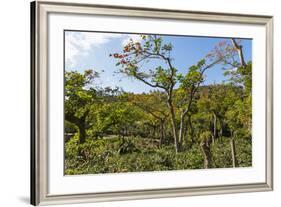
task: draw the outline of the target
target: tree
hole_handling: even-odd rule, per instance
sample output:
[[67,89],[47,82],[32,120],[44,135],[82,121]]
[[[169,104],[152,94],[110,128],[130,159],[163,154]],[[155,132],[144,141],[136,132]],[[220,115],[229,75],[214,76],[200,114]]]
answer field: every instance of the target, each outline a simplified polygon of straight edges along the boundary
[[133,127],[136,121],[139,117],[139,111],[128,102],[125,94],[116,89],[107,88],[104,90],[100,89],[100,93],[98,99],[95,104],[90,105],[90,110],[88,120],[91,124],[89,128],[89,134],[95,138],[102,137],[106,134],[113,135],[111,134],[117,135],[124,138],[124,136],[131,134]]
[[211,133],[209,131],[205,131],[200,134],[200,143],[201,149],[203,153],[204,159],[204,167],[205,169],[213,167],[212,166],[212,162],[211,145],[212,140],[211,137]]
[[207,56],[210,58],[215,58],[215,59],[223,57],[222,63],[223,63],[225,71],[225,75],[229,77],[230,77],[230,82],[236,85],[244,86],[246,94],[249,95],[251,94],[252,84],[252,63],[250,60],[247,64],[244,57],[243,47],[241,43],[241,40],[233,38],[231,38],[230,42],[228,41],[224,41],[220,42],[217,46],[215,46],[214,50],[210,52]]
[[[225,41],[220,43],[211,54],[208,54],[212,57],[219,57],[223,54],[227,54],[223,60],[224,65],[229,68],[225,68],[225,75],[230,77],[230,83],[237,86],[241,86],[244,90],[243,91],[244,93],[242,98],[237,100],[237,104],[236,102],[235,105],[241,105],[237,108],[230,109],[228,113],[240,113],[236,110],[243,110],[244,116],[244,123],[247,123],[248,127],[247,127],[250,132],[251,124],[251,100],[252,78],[252,65],[251,60],[246,64],[243,51],[243,46],[239,43],[242,41],[232,38],[230,43]],[[233,121],[229,120],[228,123],[232,129],[231,138],[230,142],[232,154],[233,166],[234,168],[236,165],[236,154],[235,138],[238,130],[237,126],[234,122],[238,121],[238,118],[236,121],[232,120]]]
[[[205,59],[200,60],[196,65],[190,67],[188,73],[184,76],[178,73],[177,69],[173,66],[172,62],[173,60],[170,55],[173,46],[170,44],[164,44],[162,38],[155,35],[142,35],[143,42],[135,42],[131,39],[127,45],[125,45],[122,54],[116,53],[110,55],[119,60],[118,61],[115,66],[121,65],[120,72],[136,79],[153,88],[164,91],[166,95],[166,102],[169,110],[174,140],[175,151],[178,152],[181,146],[183,134],[183,124],[185,117],[189,110],[195,93],[202,82],[204,73],[207,69],[222,61],[223,57],[221,57],[207,64]],[[174,90],[177,83],[180,83],[187,94],[188,100],[187,102],[181,111],[180,125],[179,130],[177,125],[174,98]],[[153,60],[160,60],[159,65],[153,69],[146,69],[140,64],[149,62]]]
[[148,94],[140,94],[132,95],[134,94],[129,94],[128,99],[131,103],[150,115],[151,116],[155,119],[157,120],[160,130],[159,147],[161,147],[165,138],[165,123],[168,117],[168,113],[166,108],[165,105],[165,97],[163,93],[158,91],[153,91],[155,92],[151,92]]
[[[172,64],[172,60],[170,56],[170,51],[173,49],[171,44],[162,44],[162,38],[158,37],[155,35],[142,35],[144,43],[143,42],[142,46],[140,42],[135,42],[131,39],[128,44],[124,46],[123,54],[119,54],[117,53],[113,54],[113,57],[119,59],[117,66],[121,64],[122,68],[119,71],[142,82],[154,88],[161,89],[165,91],[166,95],[166,102],[168,106],[170,114],[174,139],[175,152],[179,151],[176,117],[173,100],[173,90],[176,84],[177,80],[177,70]],[[139,67],[139,64],[146,61],[154,60],[156,59],[160,60],[167,64],[167,67],[158,66],[152,70],[146,71]]]
[[185,77],[180,76],[179,80],[180,84],[180,90],[184,91],[181,94],[179,103],[180,109],[180,119],[179,138],[179,142],[180,146],[182,145],[183,137],[183,131],[184,123],[186,115],[190,113],[191,111],[192,104],[194,100],[194,97],[200,86],[204,81],[204,75],[205,71],[221,61],[221,59],[216,60],[210,64],[206,64],[206,60],[202,58],[197,64],[190,67],[188,72]]
[[94,79],[98,77],[98,73],[91,70],[87,70],[82,74],[76,71],[69,72],[65,72],[65,120],[73,124],[78,128],[79,132],[79,143],[81,144],[85,142],[86,138],[86,134],[87,124],[86,120],[89,113],[91,104],[95,102],[97,90],[93,88]]

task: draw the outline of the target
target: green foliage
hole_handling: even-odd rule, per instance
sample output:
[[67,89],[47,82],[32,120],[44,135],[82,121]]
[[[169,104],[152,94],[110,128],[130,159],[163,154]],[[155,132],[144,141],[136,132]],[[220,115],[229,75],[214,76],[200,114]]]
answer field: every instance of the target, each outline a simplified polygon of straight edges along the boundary
[[[110,137],[95,141],[89,140],[82,146],[84,155],[86,157],[79,157],[78,152],[77,138],[75,135],[71,141],[66,144],[65,150],[65,165],[66,169],[65,173],[69,175],[74,174],[86,174],[103,173],[126,172],[154,171],[171,170],[196,169],[203,169],[203,157],[199,145],[195,145],[191,148],[185,151],[176,154],[172,146],[166,146],[162,148],[158,148],[150,140],[139,138],[128,137],[125,142],[117,137]],[[224,138],[212,144],[211,150],[213,155],[213,168],[227,168],[232,167],[229,140],[228,138]],[[251,148],[251,140],[240,137],[236,139],[237,147],[237,158],[239,167],[248,167],[252,165]],[[126,148],[126,152],[120,153],[121,148]]]
[[[213,167],[216,168],[227,168],[232,167],[231,148],[230,150],[229,138],[224,137],[219,141],[212,145],[211,149],[213,157]],[[248,167],[252,166],[252,148],[251,139],[248,139],[244,137],[237,137],[236,140],[236,147],[237,155],[238,167]]]
[[118,152],[120,155],[130,153],[139,151],[134,144],[130,139],[124,139],[123,137],[122,141],[119,146]]
[[236,69],[228,70],[225,71],[225,75],[230,77],[230,81],[235,84],[244,86],[246,94],[251,94],[252,84],[252,63],[251,61],[247,63],[246,67],[238,66]]
[[208,140],[212,137],[212,133],[209,131],[202,131],[204,132],[200,133],[199,139],[201,140],[199,141],[204,141]]
[[[207,153],[211,159],[210,167],[217,168],[225,168],[232,167],[231,147],[230,140],[235,140],[236,150],[237,167],[248,167],[252,165],[252,142],[251,138],[252,118],[252,104],[251,89],[252,63],[250,62],[245,66],[241,67],[234,57],[232,65],[238,66],[236,70],[227,70],[226,75],[230,78],[228,83],[201,85],[205,80],[205,71],[218,61],[215,57],[226,57],[225,62],[230,61],[235,50],[227,45],[226,54],[221,50],[217,49],[211,57],[215,59],[212,63],[208,57],[200,60],[195,64],[188,68],[185,74],[181,74],[173,65],[173,59],[170,55],[173,48],[172,44],[164,42],[162,38],[155,35],[142,35],[140,43],[131,39],[128,44],[124,46],[122,54],[115,53],[111,54],[117,61],[116,65],[120,72],[139,81],[151,87],[151,91],[147,93],[137,94],[125,92],[119,88],[100,88],[95,85],[95,81],[100,75],[92,70],[87,70],[83,74],[75,71],[65,73],[65,173],[69,175],[76,174],[154,171],[168,170],[201,169],[205,168],[206,154],[202,146],[207,146]],[[144,64],[158,59],[162,63],[152,69],[144,69]],[[181,143],[176,146],[175,141]]]
[[[162,38],[155,35],[141,35],[142,39],[140,42],[136,42],[131,39],[128,43],[123,49],[123,53],[119,54],[119,53],[110,54],[113,58],[117,59],[116,66],[121,66],[119,69],[120,72],[125,74],[130,77],[132,77],[149,85],[153,87],[158,87],[167,89],[172,86],[176,83],[177,75],[177,69],[171,65],[172,59],[169,57],[173,47],[171,43],[164,43]],[[143,63],[147,63],[155,59],[157,59],[165,63],[168,62],[168,67],[157,66],[153,69],[147,70],[143,70],[141,66]]]
[[199,86],[200,83],[203,82],[204,78],[203,76],[205,63],[206,61],[205,59],[201,59],[197,64],[190,67],[188,71],[188,72],[185,77],[183,77],[179,76],[180,84],[182,85],[179,87],[183,88],[187,88]]

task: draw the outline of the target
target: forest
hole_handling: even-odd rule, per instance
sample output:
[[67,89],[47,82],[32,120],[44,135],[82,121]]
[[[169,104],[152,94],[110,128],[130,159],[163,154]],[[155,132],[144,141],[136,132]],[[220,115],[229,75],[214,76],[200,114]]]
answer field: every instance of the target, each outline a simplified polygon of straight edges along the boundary
[[[136,84],[143,83],[151,89],[147,92],[139,93],[129,92],[125,89],[120,87],[102,87],[97,83],[101,73],[93,69],[80,72],[74,70],[65,72],[65,100],[64,104],[65,132],[64,138],[65,148],[65,175],[154,171],[242,167],[250,167],[252,163],[252,137],[251,133],[252,125],[252,62],[245,60],[243,46],[240,39],[231,38],[217,43],[212,50],[199,60],[195,60],[193,65],[187,67],[184,73],[180,72],[175,65],[177,58],[171,56],[174,47],[171,43],[167,43],[161,35],[140,35],[140,40],[136,41],[132,39],[125,44],[120,52],[114,52],[107,54],[116,64],[114,69],[125,77],[129,77]],[[220,67],[227,81],[206,84],[207,71],[212,71],[214,66]]]

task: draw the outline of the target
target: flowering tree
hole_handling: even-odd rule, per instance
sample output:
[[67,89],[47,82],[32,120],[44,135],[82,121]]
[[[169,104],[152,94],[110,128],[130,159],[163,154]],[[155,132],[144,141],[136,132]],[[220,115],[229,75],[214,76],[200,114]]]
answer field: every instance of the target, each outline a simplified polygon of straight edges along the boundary
[[[174,144],[176,152],[180,150],[183,138],[183,126],[184,120],[191,108],[191,104],[194,96],[200,85],[204,80],[204,75],[205,71],[223,60],[224,56],[220,57],[215,56],[211,59],[202,59],[196,64],[190,67],[185,75],[181,74],[173,65],[173,58],[171,58],[172,44],[164,44],[162,38],[155,35],[141,35],[143,41],[136,42],[131,39],[123,48],[123,54],[115,53],[110,55],[117,59],[116,67],[117,66],[121,65],[120,72],[136,79],[153,88],[159,89],[165,92],[166,96],[166,101],[169,111],[172,127],[174,140]],[[177,126],[175,104],[174,98],[175,94],[175,87],[177,83],[180,84],[180,88],[183,94],[180,106],[180,122],[179,127]],[[151,69],[146,68],[145,64],[155,60],[159,60],[159,65]]]

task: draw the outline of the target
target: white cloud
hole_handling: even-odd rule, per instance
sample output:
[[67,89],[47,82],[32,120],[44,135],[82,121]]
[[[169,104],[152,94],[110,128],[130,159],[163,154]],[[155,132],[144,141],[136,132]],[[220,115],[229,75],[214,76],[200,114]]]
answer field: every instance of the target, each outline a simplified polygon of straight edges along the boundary
[[131,34],[126,35],[126,38],[122,41],[122,45],[124,46],[129,43],[131,39],[135,42],[141,42],[142,40],[141,35]]
[[90,50],[95,47],[99,47],[107,43],[113,38],[120,38],[121,40],[121,46],[123,46],[131,40],[129,39],[133,39],[133,41],[141,41],[141,37],[140,35],[128,34],[121,34],[107,33],[85,32],[66,32],[65,39],[65,59],[66,67],[73,69],[76,67],[78,62],[81,57],[89,55]]
[[123,36],[119,34],[102,33],[84,32],[66,32],[65,41],[65,56],[66,66],[72,68],[76,66],[77,62],[81,56],[86,56],[89,54],[89,50],[93,48],[94,47],[98,47],[106,43],[112,38],[119,38]]

